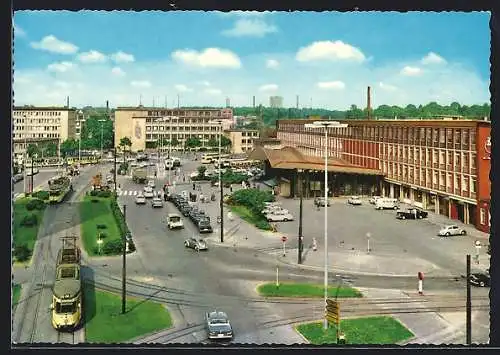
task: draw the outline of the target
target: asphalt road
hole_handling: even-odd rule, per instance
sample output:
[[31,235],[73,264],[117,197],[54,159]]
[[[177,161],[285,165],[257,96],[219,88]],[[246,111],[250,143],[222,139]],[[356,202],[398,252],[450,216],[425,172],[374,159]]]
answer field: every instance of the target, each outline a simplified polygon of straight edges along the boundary
[[13,332],[12,336],[13,342],[22,343],[48,343],[67,342],[74,343],[83,342],[83,332],[80,330],[69,336],[58,332],[51,326],[51,313],[49,309],[52,299],[51,289],[54,281],[56,256],[61,244],[60,238],[65,236],[78,235],[79,221],[78,223],[79,209],[76,199],[90,181],[91,176],[96,172],[96,167],[91,167],[84,170],[81,175],[73,180],[74,192],[68,196],[67,200],[59,205],[48,206],[45,215],[44,220],[40,228],[39,237],[34,250],[34,254],[31,265],[23,272],[18,272],[27,279],[15,281],[23,283],[22,293],[14,314]]
[[[39,173],[34,175],[34,184],[35,188],[42,185],[46,185],[49,179],[57,174],[57,170],[53,168],[48,169],[39,169]],[[24,179],[15,183],[13,187],[13,194],[15,198],[19,193],[24,193]],[[30,181],[31,177],[27,175],[26,180],[27,185]]]
[[[435,275],[460,275],[465,273],[465,254],[475,255],[474,240],[468,236],[458,236],[446,238],[437,237],[439,227],[427,220],[396,220],[394,210],[375,210],[373,205],[369,204],[367,200],[360,206],[352,206],[347,204],[345,199],[334,199],[328,210],[328,252],[335,252],[358,251],[365,254],[368,247],[367,233],[370,233],[370,255],[394,259],[393,272],[403,267],[404,259],[409,260],[418,266],[419,260],[423,267],[430,265]],[[303,232],[305,245],[310,245],[312,238],[316,238],[318,249],[323,255],[324,235],[324,207],[318,212],[311,199],[303,201]],[[296,236],[298,231],[299,203],[298,199],[279,199],[282,203],[283,207],[289,210],[295,217],[295,221],[279,223],[279,231],[292,236]],[[291,238],[291,246],[296,247],[296,238]],[[485,247],[480,251],[484,259]],[[425,271],[416,269],[415,274],[419,271]]]

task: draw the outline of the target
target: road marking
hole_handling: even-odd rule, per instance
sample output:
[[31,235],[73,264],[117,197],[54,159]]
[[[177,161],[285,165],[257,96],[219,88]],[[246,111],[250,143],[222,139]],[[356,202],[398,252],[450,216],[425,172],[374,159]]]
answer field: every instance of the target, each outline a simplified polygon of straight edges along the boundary
[[130,191],[130,193],[128,194],[132,195],[132,192],[134,196],[136,196],[138,192],[136,191]]
[[126,196],[128,192],[129,191],[123,191],[123,194],[121,195]]

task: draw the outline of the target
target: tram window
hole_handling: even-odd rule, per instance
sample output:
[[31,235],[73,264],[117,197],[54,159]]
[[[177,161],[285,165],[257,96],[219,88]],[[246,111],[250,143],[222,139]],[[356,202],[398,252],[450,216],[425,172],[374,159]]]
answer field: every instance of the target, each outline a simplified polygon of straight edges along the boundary
[[56,306],[55,309],[56,313],[74,313],[76,310],[76,302],[68,303],[66,303],[56,302]]

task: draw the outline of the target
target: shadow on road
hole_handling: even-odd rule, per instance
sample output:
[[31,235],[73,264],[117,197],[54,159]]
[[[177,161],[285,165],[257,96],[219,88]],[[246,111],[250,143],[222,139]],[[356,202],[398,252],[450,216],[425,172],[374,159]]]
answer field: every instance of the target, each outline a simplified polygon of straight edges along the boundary
[[162,289],[157,290],[157,291],[143,299],[139,302],[135,304],[134,305],[134,306],[129,309],[126,309],[126,313],[133,311],[134,309],[138,307],[142,304],[152,299],[160,293],[164,291],[163,287]]
[[83,284],[83,311],[84,315],[83,320],[83,325],[87,324],[96,314],[96,304],[95,287],[94,280],[95,282],[94,271],[89,267],[85,266],[81,266],[81,272]]

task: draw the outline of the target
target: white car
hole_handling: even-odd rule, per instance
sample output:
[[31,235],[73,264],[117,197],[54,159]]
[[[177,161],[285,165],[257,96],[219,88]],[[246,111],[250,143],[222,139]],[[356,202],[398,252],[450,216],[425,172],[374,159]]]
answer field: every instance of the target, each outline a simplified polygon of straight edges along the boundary
[[167,225],[170,230],[180,228],[184,228],[183,221],[180,215],[172,213],[169,213],[167,217]]
[[155,188],[155,184],[154,180],[149,180],[147,184],[148,187]]
[[143,189],[144,191],[145,192],[152,192],[153,190],[154,189],[150,186],[146,185],[146,187],[145,185]]
[[438,232],[439,237],[440,236],[444,236],[461,235],[466,235],[466,231],[462,228],[456,225],[448,225],[444,227]]
[[347,200],[348,204],[355,205],[362,205],[362,201],[360,196],[352,196]]
[[289,213],[274,213],[266,215],[266,218],[268,222],[282,222],[293,221],[294,219],[293,215]]
[[163,207],[163,203],[162,199],[158,197],[154,197],[151,204],[152,206],[152,208],[157,208],[157,207],[161,208]]
[[270,214],[285,214],[289,213],[289,211],[279,206],[274,206],[276,207],[270,206],[261,211],[261,213],[265,215]]
[[373,196],[369,199],[369,203],[372,204],[376,204],[376,201],[381,198],[383,197],[380,196]]
[[142,194],[138,194],[140,195],[137,195],[135,199],[135,203],[139,205],[140,204],[146,204],[146,199],[144,195]]
[[144,197],[149,199],[150,198],[154,198],[155,196],[154,197],[154,192],[151,190],[146,190],[148,191],[144,191]]

